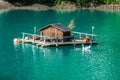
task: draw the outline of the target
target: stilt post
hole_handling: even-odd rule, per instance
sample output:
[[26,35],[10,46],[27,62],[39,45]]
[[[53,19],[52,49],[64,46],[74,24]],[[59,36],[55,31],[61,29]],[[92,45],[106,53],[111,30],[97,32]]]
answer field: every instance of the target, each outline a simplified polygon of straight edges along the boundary
[[75,40],[75,36],[73,42],[74,40],[74,47],[76,45]]
[[52,43],[52,38],[50,38],[50,43]]
[[80,32],[79,37],[80,35],[80,40],[82,40],[82,34]]
[[56,39],[56,46],[58,46],[58,36]]
[[22,39],[23,44],[24,42],[25,34],[23,33],[21,34],[23,34]]
[[24,39],[25,35],[23,32],[23,36],[22,39]]
[[34,38],[34,34],[33,36],[33,44],[35,40]]
[[46,42],[46,36],[44,36],[44,45]]
[[92,42],[94,37],[93,34],[94,30],[94,26],[92,26]]

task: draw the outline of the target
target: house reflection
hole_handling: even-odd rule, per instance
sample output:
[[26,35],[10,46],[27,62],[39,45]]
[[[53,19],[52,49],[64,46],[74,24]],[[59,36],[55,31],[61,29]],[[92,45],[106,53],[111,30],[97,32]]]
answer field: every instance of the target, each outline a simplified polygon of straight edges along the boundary
[[22,53],[19,55],[25,55],[27,59],[29,57],[33,58],[34,63],[36,60],[48,59],[47,60],[58,58],[61,58],[65,56],[69,56],[73,53],[77,51],[77,52],[81,53],[82,51],[80,46],[76,47],[70,46],[66,46],[62,47],[64,46],[54,47],[38,47],[34,45],[28,44],[19,44],[21,45],[17,45],[15,46],[15,50],[16,54],[19,50],[22,50]]

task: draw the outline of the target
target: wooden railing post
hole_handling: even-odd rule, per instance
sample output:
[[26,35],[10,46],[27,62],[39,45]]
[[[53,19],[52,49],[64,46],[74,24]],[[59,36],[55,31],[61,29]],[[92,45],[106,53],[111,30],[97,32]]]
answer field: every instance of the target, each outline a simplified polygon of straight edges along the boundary
[[24,43],[25,35],[26,34],[22,33],[23,34],[22,39],[22,43]]
[[58,36],[56,39],[56,46],[58,46]]
[[44,36],[44,45],[46,42],[46,36]]
[[33,36],[33,44],[34,42],[34,34]]
[[24,39],[24,32],[23,35],[22,39]]
[[73,42],[74,40],[74,47],[76,45],[75,40],[75,36]]

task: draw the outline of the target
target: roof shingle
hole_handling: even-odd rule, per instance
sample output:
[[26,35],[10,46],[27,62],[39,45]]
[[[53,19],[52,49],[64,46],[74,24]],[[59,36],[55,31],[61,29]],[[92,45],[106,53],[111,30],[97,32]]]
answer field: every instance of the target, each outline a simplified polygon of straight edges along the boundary
[[70,29],[65,26],[64,25],[60,23],[55,23],[57,24],[50,24],[40,29],[40,31],[50,26],[52,26],[64,32],[70,31]]

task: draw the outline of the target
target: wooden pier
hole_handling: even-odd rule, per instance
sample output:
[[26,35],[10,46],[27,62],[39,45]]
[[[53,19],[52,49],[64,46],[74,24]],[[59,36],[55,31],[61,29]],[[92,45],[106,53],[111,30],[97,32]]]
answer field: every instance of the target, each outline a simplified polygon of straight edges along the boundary
[[[28,43],[33,44],[37,46],[47,47],[48,46],[57,46],[55,47],[60,46],[75,45],[73,46],[78,45],[91,45],[98,44],[98,42],[96,41],[94,41],[94,37],[98,35],[93,34],[94,26],[92,28],[92,34],[89,34],[80,32],[72,31],[68,28],[63,25],[58,23],[59,24],[50,24],[44,27],[39,30],[40,31],[40,35],[37,35],[36,32],[36,28],[35,26],[34,33],[35,34],[26,33],[22,33],[23,35],[22,34],[22,39],[16,40],[14,41],[18,42],[19,41],[23,43]],[[79,36],[79,38],[77,38],[73,35],[76,34],[80,35]],[[81,36],[84,35],[84,37]],[[70,34],[73,33],[74,33],[74,34]]]
[[[21,33],[23,34],[23,38],[19,40],[23,43],[28,43],[38,46],[46,47],[49,46],[57,46],[55,47],[60,46],[62,46],[75,45],[73,46],[78,45],[83,45],[81,44],[88,45],[94,45],[99,43],[95,41],[91,41],[87,42],[84,40],[77,39],[73,38],[72,41],[70,41],[62,42],[64,41],[58,42],[59,37],[58,39],[57,37],[55,42],[51,41],[53,42],[49,41],[45,41],[47,40],[47,37],[46,36],[42,36],[33,34],[25,33]],[[39,40],[37,40],[33,39],[36,38],[33,36],[36,36],[40,38]],[[25,36],[25,35],[29,36],[28,35],[30,36],[31,34],[32,38],[26,37]],[[42,39],[44,40],[40,40],[40,39],[44,38]],[[52,40],[52,39],[51,38],[51,40]]]
[[22,41],[22,43],[28,43],[33,44],[37,46],[47,47],[48,46],[57,46],[55,47],[59,46],[63,46],[74,45],[74,46],[77,45],[83,45],[81,44],[88,45],[94,45],[99,43],[94,41],[92,42],[85,42],[81,40],[82,41],[77,41],[73,42],[75,41],[71,42],[57,42],[59,43],[55,42],[50,43],[52,42],[48,42],[44,43],[44,41],[40,41],[36,40],[34,42],[31,40],[27,40],[25,39],[20,41]]

